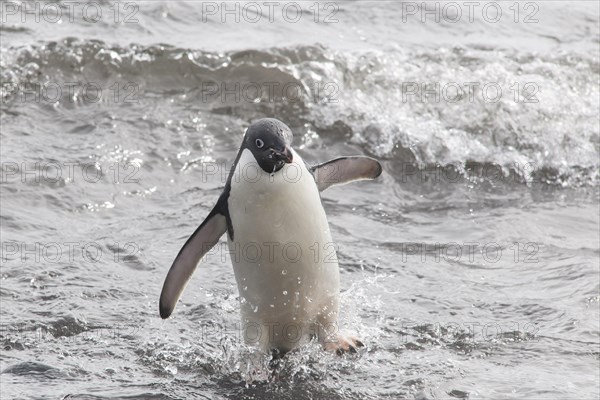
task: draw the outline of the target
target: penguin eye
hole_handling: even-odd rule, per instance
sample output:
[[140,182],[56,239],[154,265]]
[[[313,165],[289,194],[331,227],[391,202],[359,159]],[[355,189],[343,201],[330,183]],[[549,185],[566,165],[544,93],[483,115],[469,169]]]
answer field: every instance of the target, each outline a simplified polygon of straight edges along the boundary
[[259,149],[264,147],[264,143],[263,140],[259,139],[256,139],[255,143],[256,143],[257,148],[259,148]]

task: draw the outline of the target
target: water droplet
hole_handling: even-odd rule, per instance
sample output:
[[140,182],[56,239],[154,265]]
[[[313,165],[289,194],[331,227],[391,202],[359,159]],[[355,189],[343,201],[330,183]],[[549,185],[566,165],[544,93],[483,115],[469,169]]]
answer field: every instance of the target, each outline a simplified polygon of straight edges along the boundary
[[283,292],[283,295],[287,296],[288,294],[288,293],[285,289]]
[[281,271],[282,276],[283,275],[287,275],[288,271],[284,269],[284,270]]

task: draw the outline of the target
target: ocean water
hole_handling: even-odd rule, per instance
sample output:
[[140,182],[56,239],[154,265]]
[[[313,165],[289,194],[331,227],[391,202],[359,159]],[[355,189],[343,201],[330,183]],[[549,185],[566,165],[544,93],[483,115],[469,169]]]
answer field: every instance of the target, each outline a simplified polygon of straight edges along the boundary
[[[1,189],[0,390],[1,399],[453,399],[596,399],[600,394],[600,233],[599,229],[600,69],[600,10],[597,2],[400,2],[384,1],[290,2],[102,1],[86,2],[0,2]],[[310,344],[287,355],[275,373],[268,368],[268,358],[243,345],[239,334],[238,294],[227,251],[220,245],[198,268],[172,317],[164,322],[158,315],[158,296],[167,271],[180,247],[212,208],[221,191],[246,127],[261,117],[276,117],[292,127],[295,149],[311,164],[343,155],[363,154],[380,159],[384,171],[380,179],[328,189],[322,196],[341,264],[343,329],[358,335],[367,346],[355,355],[336,357]]]

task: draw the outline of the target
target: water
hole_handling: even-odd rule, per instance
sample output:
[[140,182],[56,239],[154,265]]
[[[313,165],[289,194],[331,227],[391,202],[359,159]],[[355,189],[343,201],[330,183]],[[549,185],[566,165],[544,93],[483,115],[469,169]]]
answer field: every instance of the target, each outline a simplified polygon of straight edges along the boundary
[[[307,399],[458,398],[591,399],[599,396],[599,118],[599,11],[596,2],[497,2],[503,14],[496,23],[493,6],[474,8],[471,22],[467,5],[457,2],[462,17],[446,3],[440,3],[439,22],[413,3],[353,2],[324,4],[302,3],[302,17],[293,23],[293,10],[282,16],[283,3],[275,6],[272,23],[262,2],[262,18],[240,3],[240,22],[225,14],[218,3],[152,1],[133,3],[98,2],[102,15],[95,24],[82,19],[83,7],[61,4],[61,23],[53,23],[59,8],[40,2],[39,20],[1,3],[2,148],[1,394],[3,398],[135,399],[192,398]],[[379,180],[330,189],[322,194],[342,268],[342,325],[368,345],[359,355],[338,358],[309,345],[289,355],[275,374],[267,369],[268,359],[243,346],[235,327],[239,323],[237,289],[224,247],[200,266],[172,318],[163,322],[158,315],[158,295],[167,270],[181,245],[214,205],[249,121],[273,115],[286,122],[295,134],[295,147],[311,164],[345,154],[365,154],[380,158],[385,172]],[[13,4],[35,10],[34,2]]]

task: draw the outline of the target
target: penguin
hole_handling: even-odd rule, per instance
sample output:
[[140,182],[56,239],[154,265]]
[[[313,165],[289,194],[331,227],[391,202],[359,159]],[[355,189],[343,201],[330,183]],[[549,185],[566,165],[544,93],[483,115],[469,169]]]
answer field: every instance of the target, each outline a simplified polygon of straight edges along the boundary
[[160,316],[165,319],[171,315],[179,298],[202,257],[227,233],[227,242],[239,293],[242,335],[246,343],[274,355],[281,355],[316,338],[324,349],[339,354],[355,351],[364,344],[356,337],[340,335],[338,322],[340,290],[339,268],[336,251],[319,193],[330,187],[358,180],[376,179],[383,171],[378,160],[363,156],[340,157],[310,168],[292,147],[293,134],[289,127],[277,119],[265,118],[252,123],[247,129],[222,193],[210,213],[181,248],[166,276],[159,301]]

